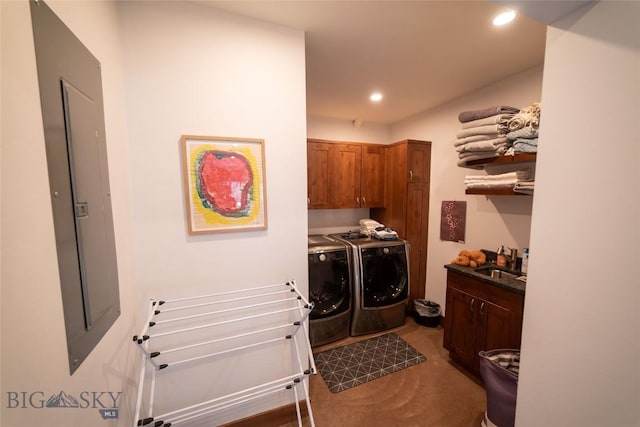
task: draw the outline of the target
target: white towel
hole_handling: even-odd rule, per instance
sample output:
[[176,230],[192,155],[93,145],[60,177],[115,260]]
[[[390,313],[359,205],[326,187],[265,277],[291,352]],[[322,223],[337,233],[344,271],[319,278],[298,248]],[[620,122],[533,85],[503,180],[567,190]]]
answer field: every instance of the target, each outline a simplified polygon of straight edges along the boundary
[[516,180],[493,180],[495,181],[475,182],[465,183],[465,188],[470,189],[476,189],[481,188],[485,189],[492,188],[512,188],[516,184]]
[[360,218],[359,223],[361,226],[371,226],[378,227],[382,225],[378,222],[372,219],[361,219]]
[[514,183],[518,181],[526,181],[530,179],[530,172],[527,170],[520,170],[518,171],[508,172],[500,174],[488,175],[465,175],[465,182],[482,182],[499,181],[512,180]]

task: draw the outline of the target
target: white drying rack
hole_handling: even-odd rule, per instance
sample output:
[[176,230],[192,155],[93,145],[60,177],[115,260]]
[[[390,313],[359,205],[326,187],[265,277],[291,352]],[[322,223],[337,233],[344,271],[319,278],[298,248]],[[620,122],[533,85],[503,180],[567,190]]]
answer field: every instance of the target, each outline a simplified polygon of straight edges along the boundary
[[[289,282],[241,290],[164,301],[151,299],[147,321],[139,335],[133,336],[133,340],[141,350],[142,356],[138,385],[134,426],[170,427],[209,417],[215,417],[216,413],[278,393],[292,391],[299,426],[303,425],[298,388],[302,384],[308,417],[311,427],[315,427],[309,396],[308,376],[317,372],[308,336],[308,318],[313,306],[298,290],[294,280]],[[159,415],[153,415],[154,399],[156,395],[156,376],[177,365],[190,364],[242,351],[246,352],[284,339],[291,343],[287,348],[293,348],[295,358],[290,375],[207,400]],[[196,330],[199,338],[194,342],[181,342],[178,346],[162,350],[150,349],[155,338],[172,335],[187,335]],[[197,348],[205,348],[209,344],[225,345],[237,338],[251,339],[251,343],[193,355],[166,362],[162,358],[182,353],[188,353]],[[225,335],[211,339],[206,337],[208,331],[224,331],[235,325],[256,319],[260,321],[259,329],[246,331],[235,335]],[[191,311],[223,303],[225,309],[182,315]],[[298,339],[302,337],[308,356],[308,367],[303,364]],[[212,316],[232,316],[248,312],[252,314],[227,319],[211,321]],[[163,324],[163,331],[154,334],[154,326]],[[179,326],[186,321],[191,322],[198,321],[197,325]],[[143,397],[147,397],[146,410],[143,411]],[[273,335],[274,331],[278,335],[274,338],[264,339],[269,335]],[[265,302],[245,304],[257,299]],[[273,309],[274,305],[286,308]],[[165,318],[169,312],[171,317]]]

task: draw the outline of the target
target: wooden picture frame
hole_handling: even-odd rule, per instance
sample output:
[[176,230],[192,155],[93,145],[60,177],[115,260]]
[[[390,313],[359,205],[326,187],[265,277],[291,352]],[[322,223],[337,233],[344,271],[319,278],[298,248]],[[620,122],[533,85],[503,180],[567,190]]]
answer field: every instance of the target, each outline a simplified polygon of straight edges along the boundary
[[188,231],[191,235],[209,233],[261,230],[267,229],[266,177],[264,155],[264,140],[226,137],[183,135],[181,139]]

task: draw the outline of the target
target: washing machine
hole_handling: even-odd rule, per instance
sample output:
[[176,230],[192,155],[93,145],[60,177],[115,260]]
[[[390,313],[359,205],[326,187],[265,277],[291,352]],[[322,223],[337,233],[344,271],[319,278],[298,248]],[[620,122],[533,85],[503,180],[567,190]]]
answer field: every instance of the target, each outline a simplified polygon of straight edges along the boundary
[[314,306],[309,316],[309,324],[310,342],[313,347],[336,341],[349,336],[352,305],[352,254],[349,245],[341,241],[322,235],[310,235],[308,239],[309,297]]
[[347,243],[351,246],[354,260],[354,299],[351,318],[350,335],[355,336],[373,333],[382,331],[403,325],[405,321],[409,292],[409,254],[410,248],[409,243],[401,239],[391,240],[380,240],[361,235],[357,232],[330,235],[335,239]]

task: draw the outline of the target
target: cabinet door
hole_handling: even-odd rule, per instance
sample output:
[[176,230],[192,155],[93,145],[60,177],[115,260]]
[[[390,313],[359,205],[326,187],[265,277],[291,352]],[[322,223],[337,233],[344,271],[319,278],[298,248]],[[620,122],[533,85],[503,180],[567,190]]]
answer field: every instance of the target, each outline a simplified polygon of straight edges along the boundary
[[428,227],[429,201],[429,183],[409,183],[407,187],[406,233],[404,238],[411,244],[410,255],[410,310],[412,307],[412,300],[424,298],[426,281],[426,270]]
[[360,208],[361,161],[361,148],[359,145],[345,144],[333,144],[331,148],[330,169],[328,172],[331,202],[330,204],[332,208]]
[[408,178],[409,182],[428,182],[430,178],[430,170],[431,148],[430,144],[410,142],[408,146],[407,164],[408,170]]
[[[483,350],[506,349],[520,349],[522,322],[522,317],[520,313],[513,311],[506,307],[500,306],[487,301],[480,300],[476,333],[476,347],[475,354]],[[477,355],[474,364],[474,370],[479,373],[479,358]]]
[[478,305],[478,300],[469,295],[454,288],[448,287],[446,299],[446,311],[444,337],[444,347],[448,349],[452,358],[467,368],[471,368],[473,365],[475,349],[475,315]]
[[331,144],[325,143],[313,143],[309,142],[307,146],[308,200],[308,208],[313,209],[326,209],[331,207],[329,180],[328,178],[330,173],[330,156]]
[[362,147],[362,165],[361,188],[361,207],[383,207],[385,204],[385,153],[386,151],[384,146],[371,146],[367,145]]

